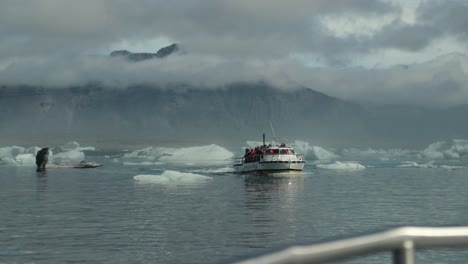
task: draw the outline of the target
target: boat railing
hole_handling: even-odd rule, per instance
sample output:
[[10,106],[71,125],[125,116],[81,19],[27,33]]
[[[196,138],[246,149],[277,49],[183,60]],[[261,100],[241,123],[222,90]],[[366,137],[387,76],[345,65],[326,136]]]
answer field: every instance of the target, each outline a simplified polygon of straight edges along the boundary
[[393,264],[415,264],[415,248],[419,249],[464,246],[468,246],[468,227],[401,227],[378,233],[334,241],[311,245],[301,246],[295,246],[276,252],[262,256],[241,261],[235,263],[240,264],[308,264],[330,262],[353,257],[388,251],[392,252]]
[[244,163],[244,157],[238,157],[234,158],[234,164],[240,164]]
[[[263,158],[264,154],[266,156],[282,156],[282,154],[271,154],[266,153],[262,154],[255,154],[243,157],[239,157],[235,158],[234,163],[235,164],[239,164],[256,162],[260,162]],[[296,161],[296,159],[298,159],[302,161],[304,160],[304,155],[302,154],[290,154],[286,155],[283,155],[289,158],[286,160],[292,161]],[[293,159],[294,155],[296,157]]]

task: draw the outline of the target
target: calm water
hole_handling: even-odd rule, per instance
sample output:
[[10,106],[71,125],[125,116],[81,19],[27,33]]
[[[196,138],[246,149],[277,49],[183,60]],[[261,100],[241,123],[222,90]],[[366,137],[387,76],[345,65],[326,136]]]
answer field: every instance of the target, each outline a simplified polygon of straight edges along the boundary
[[[110,159],[92,158],[106,166],[94,169],[51,169],[44,173],[35,173],[34,168],[1,166],[0,174],[0,263],[223,263],[296,244],[311,243],[375,231],[403,225],[436,226],[451,226],[468,225],[468,175],[466,170],[398,168],[390,164],[376,164],[372,167],[358,171],[321,170],[308,165],[304,174],[266,176],[238,175],[222,173],[197,172],[202,175],[212,177],[212,180],[194,181],[187,184],[168,183],[164,184],[137,182],[132,177],[139,174],[159,174],[168,168],[182,172],[194,172],[204,168],[165,165],[141,166],[125,166]],[[468,263],[468,250],[434,250],[417,253],[419,263]],[[351,261],[355,263],[390,263],[390,254],[381,254]]]

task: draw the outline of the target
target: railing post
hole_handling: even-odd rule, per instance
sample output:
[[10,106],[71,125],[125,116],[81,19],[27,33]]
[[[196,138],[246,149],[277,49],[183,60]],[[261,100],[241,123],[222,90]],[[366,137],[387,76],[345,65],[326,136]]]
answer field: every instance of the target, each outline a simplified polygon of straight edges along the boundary
[[402,247],[393,251],[393,264],[415,264],[415,259],[414,242],[411,240],[407,240],[403,242]]

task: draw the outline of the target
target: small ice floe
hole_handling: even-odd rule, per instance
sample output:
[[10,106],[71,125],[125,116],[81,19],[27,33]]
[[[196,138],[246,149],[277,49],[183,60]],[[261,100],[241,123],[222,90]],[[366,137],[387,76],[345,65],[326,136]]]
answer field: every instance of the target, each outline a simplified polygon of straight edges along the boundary
[[[0,147],[0,165],[17,166],[36,166],[36,158],[37,152],[42,148],[36,147],[29,147],[29,148],[17,146],[13,146],[9,147]],[[80,147],[77,142],[69,142],[64,145],[50,149],[49,150],[48,163],[49,163],[48,167],[53,164],[63,164],[63,163],[84,165],[80,161],[84,161],[85,157],[83,150],[94,150],[94,147]]]
[[66,151],[58,153],[54,155],[49,156],[51,163],[74,163],[79,162],[85,159],[85,154],[82,152],[78,150],[66,150]]
[[313,160],[329,160],[337,159],[339,156],[334,153],[330,150],[326,150],[326,149],[319,146],[311,145],[307,142],[296,140],[294,143],[295,149],[297,153],[302,154],[308,159]]
[[431,144],[425,149],[421,152],[421,157],[429,159],[433,159],[435,160],[442,159],[455,160],[459,159],[463,156],[468,154],[468,140],[462,139],[454,139],[451,141],[444,141],[436,142]]
[[431,161],[427,163],[420,164],[416,162],[412,161],[406,161],[396,167],[407,168],[436,168],[439,166],[435,165],[434,166],[434,161]]
[[361,170],[366,168],[365,166],[360,164],[356,162],[345,162],[335,161],[334,163],[328,164],[320,164],[316,165],[318,169],[319,168],[323,169],[340,170]]
[[137,175],[133,177],[136,182],[143,183],[149,183],[163,185],[193,185],[203,183],[213,179],[210,177],[192,173],[186,173],[175,171],[170,170],[166,170],[160,175]]
[[123,162],[123,165],[126,166],[149,166],[162,165],[165,163],[159,162],[154,162],[146,161],[144,162]]
[[235,154],[217,145],[212,144],[210,145],[181,148],[150,147],[125,154],[122,158],[125,159],[136,159],[157,160],[163,162],[183,164],[187,165],[200,164],[205,164],[205,165],[221,163],[222,164],[230,162]]
[[9,147],[0,147],[0,165],[19,166],[35,166],[35,155],[39,148],[37,147],[26,148],[18,146],[13,146]]
[[96,150],[95,147],[90,146],[82,147],[81,147],[79,143],[72,141],[67,143],[62,146],[58,147],[60,148],[64,151],[70,150],[87,151],[94,151]]
[[463,169],[466,167],[460,166],[452,166],[446,165],[442,165],[438,167],[449,170],[454,170]]
[[223,168],[205,169],[194,170],[191,172],[200,173],[205,173],[220,174],[229,173],[233,173],[235,172],[234,168],[230,167],[221,167]]
[[377,160],[384,161],[395,160],[399,160],[414,157],[418,157],[419,151],[404,149],[375,149],[371,148],[365,149],[350,148],[348,149],[343,149],[341,153],[343,157],[347,157],[356,159],[361,160]]

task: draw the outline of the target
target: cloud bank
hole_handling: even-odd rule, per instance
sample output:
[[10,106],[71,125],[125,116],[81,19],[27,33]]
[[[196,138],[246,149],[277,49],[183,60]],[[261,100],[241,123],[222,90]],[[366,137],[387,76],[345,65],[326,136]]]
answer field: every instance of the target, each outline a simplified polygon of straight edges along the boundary
[[[182,82],[201,88],[216,88],[233,82],[246,81],[266,81],[284,89],[307,87],[346,99],[379,103],[406,103],[441,107],[467,103],[466,55],[455,53],[440,57],[435,56],[453,51],[453,47],[461,47],[459,52],[464,53],[468,34],[467,4],[462,1],[420,1],[330,0],[273,2],[265,0],[238,1],[218,0],[159,1],[87,0],[80,1],[50,0],[27,1],[5,0],[0,5],[0,85],[31,85],[55,88],[96,83],[109,87],[119,88],[141,84],[154,84],[161,87]],[[185,54],[175,54],[165,59],[131,63],[107,56],[113,49],[129,49],[136,52],[154,52],[173,41],[181,44]],[[395,56],[405,59],[405,54],[418,57],[417,61],[399,61],[406,66],[387,67],[386,61],[394,61]],[[365,60],[376,61],[384,54],[381,60],[386,67],[370,67]],[[440,41],[448,39],[451,43],[438,46]]]

